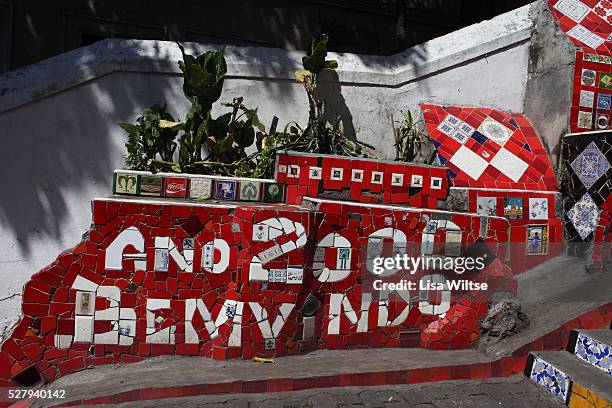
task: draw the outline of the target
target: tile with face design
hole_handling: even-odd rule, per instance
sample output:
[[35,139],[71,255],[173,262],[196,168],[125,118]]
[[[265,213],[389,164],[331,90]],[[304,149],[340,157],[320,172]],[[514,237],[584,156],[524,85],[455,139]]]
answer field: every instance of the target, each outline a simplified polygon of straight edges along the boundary
[[215,180],[215,198],[219,200],[232,201],[236,200],[237,194],[238,185],[237,181],[229,180]]

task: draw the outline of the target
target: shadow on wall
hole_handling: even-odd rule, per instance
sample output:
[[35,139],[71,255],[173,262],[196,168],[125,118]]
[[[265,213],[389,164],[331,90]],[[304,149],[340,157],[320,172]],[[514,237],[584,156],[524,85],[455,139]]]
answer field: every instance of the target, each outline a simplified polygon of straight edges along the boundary
[[[116,136],[123,133],[117,126],[118,122],[135,120],[144,107],[170,99],[172,78],[156,79],[151,77],[120,73],[109,75],[49,97],[0,113],[0,150],[5,153],[0,165],[0,172],[3,176],[3,192],[0,196],[0,225],[14,233],[12,237],[5,234],[0,238],[10,253],[12,248],[17,246],[22,256],[30,256],[32,241],[47,240],[60,241],[65,238],[77,241],[79,236],[62,237],[62,231],[66,231],[66,222],[72,225],[86,223],[90,220],[67,220],[68,214],[87,214],[87,211],[74,211],[80,207],[89,206],[87,199],[94,194],[104,196],[110,192],[111,172],[122,160],[124,138]],[[81,70],[94,70],[97,56],[104,55],[116,45],[112,42],[105,41],[74,52],[77,59],[63,58],[62,63],[71,62],[62,70],[68,75],[76,75]],[[10,83],[12,78],[31,73],[16,70],[0,77],[0,83]],[[152,64],[166,59],[165,51],[153,43],[156,54]],[[29,66],[26,70],[44,70],[46,61],[40,65]],[[134,47],[134,55],[124,55],[126,60],[135,57],[138,50]],[[58,84],[48,83],[49,90]],[[174,113],[176,106],[169,106]],[[0,86],[0,96],[4,92]]]
[[[147,42],[144,52],[142,43],[133,44],[129,41],[107,40],[65,54],[58,60],[49,60],[0,76],[0,95],[8,95],[8,86],[25,78],[46,78],[44,73],[62,63],[60,76],[45,84],[45,89],[66,89],[64,76],[91,74],[97,79],[41,99],[33,98],[35,102],[0,113],[0,151],[10,152],[0,163],[0,171],[4,176],[5,193],[0,196],[0,225],[13,232],[13,237],[0,237],[9,248],[17,246],[23,256],[30,256],[32,242],[47,239],[62,243],[67,224],[84,229],[86,220],[67,220],[68,214],[89,214],[87,198],[109,195],[112,170],[123,165],[125,135],[116,123],[134,121],[149,105],[166,102],[174,118],[183,118],[188,107],[182,92],[182,82],[176,66],[179,52],[174,53],[167,43]],[[391,90],[369,84],[341,83],[337,72],[327,72],[321,82],[319,92],[328,105],[328,120],[340,116],[346,136],[353,139],[372,132],[366,120],[358,120],[365,128],[355,128],[353,114],[366,118],[387,117],[389,113],[398,115],[400,109],[418,110],[418,106],[392,106],[394,112],[389,112],[385,102]],[[276,94],[284,92],[282,105],[297,105],[284,108],[281,124],[297,119],[302,108],[307,112],[307,98],[293,79],[276,79],[279,71],[297,70],[295,58],[278,49],[248,47],[244,49],[229,47],[227,53],[235,53],[236,57],[249,60],[261,53],[263,60],[272,56],[279,59],[277,64],[254,64],[258,78],[248,81],[253,84],[239,90],[245,92],[249,106],[259,106],[265,102],[255,93]],[[335,55],[347,77],[357,62],[376,69],[411,69],[418,76],[420,62],[428,59],[425,47],[416,47],[394,57],[392,66],[388,57],[366,57],[354,55]],[[115,59],[146,64],[148,73],[117,72],[100,77],[96,74],[97,66],[108,62],[103,59],[110,55]],[[214,47],[191,43],[186,47],[190,53],[201,53]],[[230,85],[220,101],[231,100],[237,90]],[[347,100],[341,92],[349,86],[349,94],[360,97]],[[367,98],[363,96],[360,86],[373,96]],[[266,110],[262,115],[271,117],[277,113]],[[291,87],[282,86],[282,82],[296,85]]]

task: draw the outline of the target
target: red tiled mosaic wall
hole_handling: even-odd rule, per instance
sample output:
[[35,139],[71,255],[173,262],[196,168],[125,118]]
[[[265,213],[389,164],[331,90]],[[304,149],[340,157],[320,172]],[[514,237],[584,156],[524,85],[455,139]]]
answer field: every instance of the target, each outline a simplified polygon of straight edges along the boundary
[[576,60],[574,74],[574,91],[571,110],[570,122],[571,132],[582,132],[594,130],[606,130],[611,127],[610,118],[612,111],[612,56],[592,54],[580,51],[576,53]]
[[558,184],[548,156],[532,124],[524,115],[508,113],[492,109],[422,104],[421,107],[428,131],[437,150],[441,163],[449,169],[449,176],[456,187],[542,191],[557,191]]
[[[515,275],[535,267],[545,260],[561,255],[563,248],[563,223],[555,214],[555,194],[540,192],[510,191],[495,190],[469,190],[469,211],[475,213],[490,212],[488,214],[506,218],[510,225],[510,233],[508,241],[508,252],[505,259]],[[545,253],[533,256],[529,254],[529,230],[544,226],[547,231],[547,247]],[[493,200],[492,207],[489,199]]]
[[[93,226],[84,242],[60,255],[53,264],[33,276],[24,288],[22,319],[0,349],[0,384],[6,386],[25,369],[35,366],[46,381],[95,365],[138,361],[145,357],[170,354],[195,355],[220,359],[295,354],[322,348],[391,347],[411,342],[429,348],[460,348],[472,346],[479,336],[477,320],[487,311],[487,302],[467,292],[447,303],[434,291],[410,306],[400,298],[391,298],[385,303],[367,300],[363,257],[367,257],[368,238],[382,241],[384,248],[421,241],[426,226],[440,218],[431,249],[435,252],[444,247],[444,230],[455,224],[460,231],[460,244],[465,249],[477,241],[482,228],[481,217],[424,210],[414,211],[320,202],[316,211],[281,205],[244,204],[221,206],[182,202],[167,203],[124,199],[101,199],[93,202]],[[490,283],[495,290],[512,291],[517,287],[507,267],[496,257],[474,279]],[[493,255],[499,252],[508,227],[506,219],[490,218],[485,234]],[[407,340],[399,335],[403,329],[417,329],[416,336]],[[420,253],[418,245],[408,250]]]
[[445,200],[448,189],[447,169],[443,167],[356,158],[314,155],[286,152],[278,155],[276,166],[276,181],[287,186],[287,204],[300,204],[302,197],[324,197],[368,203],[403,204],[424,208],[437,208],[437,200]]
[[562,31],[566,33],[572,42],[578,47],[588,52],[595,52],[612,55],[612,46],[610,42],[610,36],[612,33],[612,2],[608,0],[548,0],[548,4],[554,18],[558,23]]

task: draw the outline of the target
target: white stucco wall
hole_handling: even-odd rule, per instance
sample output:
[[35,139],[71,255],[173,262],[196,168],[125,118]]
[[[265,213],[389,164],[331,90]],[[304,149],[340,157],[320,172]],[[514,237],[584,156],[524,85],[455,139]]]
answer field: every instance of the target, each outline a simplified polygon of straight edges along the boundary
[[[61,251],[76,244],[90,224],[90,199],[110,194],[112,169],[122,166],[125,136],[116,123],[135,120],[146,106],[165,101],[174,115],[183,117],[187,108],[177,65],[180,53],[176,44],[159,41],[108,40],[48,60],[27,68],[0,76],[0,151],[4,153],[0,165],[4,188],[0,200],[0,300],[0,330],[14,321],[19,314],[20,298],[22,287],[31,275],[54,260]],[[423,44],[391,57],[364,56],[347,54],[328,56],[339,60],[338,81],[332,81],[326,93],[331,105],[353,126],[359,139],[376,146],[379,157],[391,158],[394,154],[388,116],[402,109],[418,110],[417,103],[426,102],[492,107],[517,112],[522,111],[528,74],[530,38],[533,25],[530,16],[530,5],[514,11]],[[228,74],[221,101],[229,101],[235,96],[244,96],[247,106],[257,106],[264,123],[270,123],[273,115],[279,116],[279,128],[289,121],[306,122],[307,103],[302,87],[293,80],[293,72],[300,66],[302,53],[277,49],[228,47],[227,52]],[[195,53],[210,48],[200,44],[186,44]]]

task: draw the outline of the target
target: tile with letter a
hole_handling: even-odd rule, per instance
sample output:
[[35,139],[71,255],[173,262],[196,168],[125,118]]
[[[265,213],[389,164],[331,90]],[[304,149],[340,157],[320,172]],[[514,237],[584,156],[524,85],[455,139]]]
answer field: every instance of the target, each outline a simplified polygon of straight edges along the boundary
[[504,148],[502,147],[492,160],[490,164],[496,168],[513,181],[516,182],[521,178],[529,166],[522,160]]
[[569,221],[574,227],[580,236],[582,240],[586,240],[590,234],[594,232],[598,224],[601,211],[588,193],[585,193],[583,196],[567,213]]
[[607,159],[594,142],[592,142],[571,162],[570,166],[576,174],[585,187],[589,188],[595,184],[601,177],[605,175],[610,168],[610,165]]
[[452,157],[451,156],[450,162],[456,166],[462,171],[475,180],[478,180],[488,166],[487,161],[482,158],[470,149],[462,145]]

